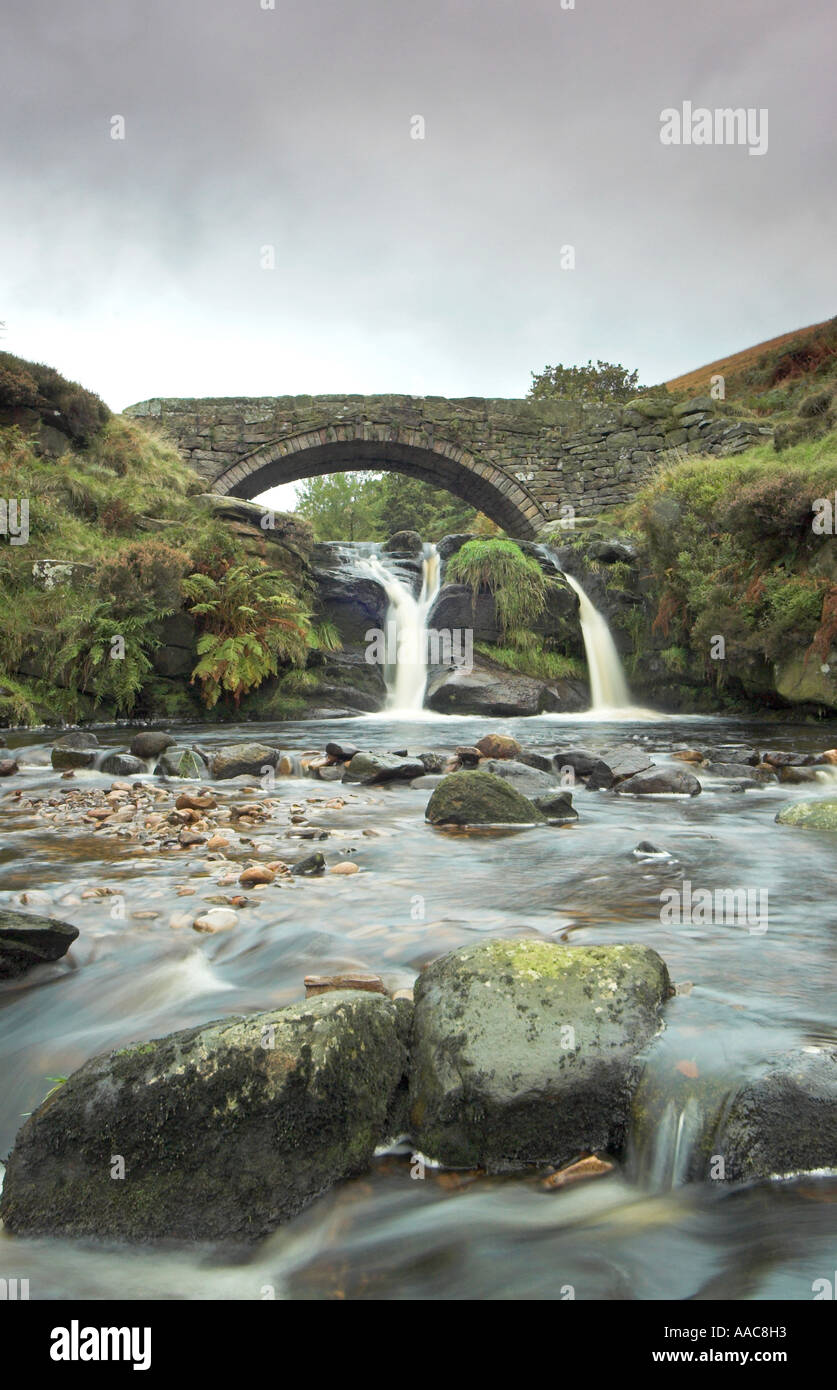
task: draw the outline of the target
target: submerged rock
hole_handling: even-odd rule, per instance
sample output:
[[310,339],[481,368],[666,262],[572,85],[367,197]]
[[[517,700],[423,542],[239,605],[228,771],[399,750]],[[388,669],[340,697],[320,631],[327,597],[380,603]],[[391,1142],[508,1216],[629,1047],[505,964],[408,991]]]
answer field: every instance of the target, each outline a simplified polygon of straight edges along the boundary
[[0,908],[0,979],[17,978],[36,965],[62,958],[79,933],[77,928],[68,923],[51,918]]
[[775,818],[779,824],[798,826],[818,830],[837,830],[837,797],[813,801],[798,801],[783,808]]
[[411,1130],[422,1153],[452,1166],[502,1168],[531,1163],[567,1164],[582,1152],[619,1152],[639,1071],[637,1055],[661,1027],[660,1006],[673,992],[665,964],[656,952],[645,946],[578,947],[523,939],[490,941],[460,949],[431,964],[416,983],[410,1099]]
[[425,812],[426,819],[433,825],[495,825],[544,823],[546,818],[542,812],[507,780],[489,772],[464,770],[446,775],[432,793]]
[[[21,1128],[8,1164],[0,1211],[7,1230],[15,1234],[131,1239],[257,1239],[291,1217],[338,1180],[365,1169],[378,1145],[402,1130],[410,1005],[375,994],[348,990],[246,1018],[229,1018],[123,1049],[87,1062],[48,1098]],[[124,1159],[124,1179],[113,1177],[114,1154]]]
[[837,1167],[837,1047],[808,1047],[795,1050],[773,1062],[763,1075],[742,1088],[729,1106],[720,1138],[714,1141],[715,1151],[724,1157],[726,1179],[737,1181]]

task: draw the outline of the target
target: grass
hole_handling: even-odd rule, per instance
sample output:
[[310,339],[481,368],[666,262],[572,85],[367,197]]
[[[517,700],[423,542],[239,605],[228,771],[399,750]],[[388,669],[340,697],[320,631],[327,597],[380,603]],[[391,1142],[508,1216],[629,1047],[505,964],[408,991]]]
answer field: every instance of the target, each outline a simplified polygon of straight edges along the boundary
[[[637,541],[657,585],[658,607],[654,627],[669,643],[662,656],[670,670],[684,670],[690,654],[704,659],[707,677],[717,684],[756,661],[766,665],[802,656],[805,662],[823,662],[837,634],[837,568],[833,563],[833,538],[813,532],[814,501],[837,495],[837,431],[794,445],[779,455],[767,443],[727,459],[691,457],[659,471],[629,507],[622,510],[621,522]],[[725,662],[707,659],[712,639],[720,635],[725,639]]]
[[504,667],[517,673],[545,680],[586,679],[587,671],[583,660],[545,649],[540,646],[530,647],[502,646],[479,642],[474,644],[476,651]]
[[493,538],[480,538],[466,542],[451,558],[447,565],[446,581],[467,584],[475,600],[480,591],[492,593],[497,613],[505,641],[515,630],[529,627],[544,611],[547,598],[547,579],[536,560],[526,554],[512,540]]
[[[292,575],[280,575],[264,563],[264,542],[256,540],[256,556],[200,496],[205,485],[164,438],[135,420],[111,415],[94,396],[44,369],[38,379],[46,384],[85,436],[75,443],[68,432],[66,450],[59,456],[41,454],[37,437],[14,425],[0,428],[0,497],[29,500],[29,543],[0,545],[0,593],[5,617],[0,630],[0,723],[28,725],[166,712],[167,702],[183,715],[183,687],[156,677],[153,655],[161,642],[160,622],[186,608],[186,577],[197,574],[199,582],[222,581],[226,573],[242,563],[277,607],[280,592],[306,632],[310,617],[310,600],[298,561]],[[262,662],[260,652],[248,652],[244,679],[232,682],[231,699],[257,684],[289,655],[272,640],[275,623],[271,625],[271,656]],[[16,391],[32,393],[24,372],[5,365],[0,353],[0,417]],[[33,573],[34,562],[46,559],[73,566],[69,576],[51,586]],[[197,640],[225,638],[225,624],[200,614]],[[334,634],[326,628],[320,635],[325,649],[333,649]],[[206,676],[206,650],[193,658]],[[188,699],[193,715],[200,711],[193,697]],[[313,633],[304,648],[319,645]],[[277,549],[272,559],[280,562],[284,554]],[[306,659],[294,650],[293,660]]]

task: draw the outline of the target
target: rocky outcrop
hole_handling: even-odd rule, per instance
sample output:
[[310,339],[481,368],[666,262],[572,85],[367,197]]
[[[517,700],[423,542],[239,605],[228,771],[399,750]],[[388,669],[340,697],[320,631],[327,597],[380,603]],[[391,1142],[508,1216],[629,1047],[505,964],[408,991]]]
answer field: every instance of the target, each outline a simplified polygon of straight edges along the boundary
[[25,1236],[50,1235],[147,1241],[155,1238],[255,1240],[289,1218],[340,1179],[367,1167],[377,1146],[403,1129],[410,1005],[367,992],[341,991],[247,1018],[230,1018],[92,1059],[77,1071],[40,1106],[20,1130],[7,1169],[0,1212],[8,1232]]
[[62,958],[79,934],[76,927],[59,920],[0,908],[0,979],[9,979],[21,976],[34,966],[54,961]]
[[666,966],[654,950],[643,946],[573,947],[523,939],[514,941],[496,940],[465,947],[431,964],[416,984],[410,1095],[410,1127],[422,1152],[450,1166],[502,1169],[529,1163],[565,1164],[583,1152],[620,1152],[638,1073],[638,1055],[661,1026],[660,1006],[672,991]]

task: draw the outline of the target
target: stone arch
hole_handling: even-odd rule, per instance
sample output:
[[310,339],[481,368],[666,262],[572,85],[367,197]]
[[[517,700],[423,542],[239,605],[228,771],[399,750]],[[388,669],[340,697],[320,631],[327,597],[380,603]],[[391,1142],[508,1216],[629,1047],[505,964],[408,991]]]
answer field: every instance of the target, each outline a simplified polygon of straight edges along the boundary
[[214,480],[211,490],[218,494],[252,498],[272,487],[321,474],[350,470],[398,471],[445,489],[486,514],[511,535],[523,539],[533,539],[547,518],[527,488],[502,467],[477,459],[465,449],[434,437],[427,431],[363,422],[326,427],[267,443],[237,461]]

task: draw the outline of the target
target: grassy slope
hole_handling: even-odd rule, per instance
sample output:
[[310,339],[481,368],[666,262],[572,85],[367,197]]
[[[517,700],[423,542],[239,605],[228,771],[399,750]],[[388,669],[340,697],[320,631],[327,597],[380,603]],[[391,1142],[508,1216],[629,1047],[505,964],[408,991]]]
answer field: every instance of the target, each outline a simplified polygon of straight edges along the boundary
[[837,318],[790,332],[719,359],[666,382],[669,391],[676,394],[707,393],[712,375],[724,375],[726,399],[763,415],[783,416],[795,411],[810,392],[837,388]]

